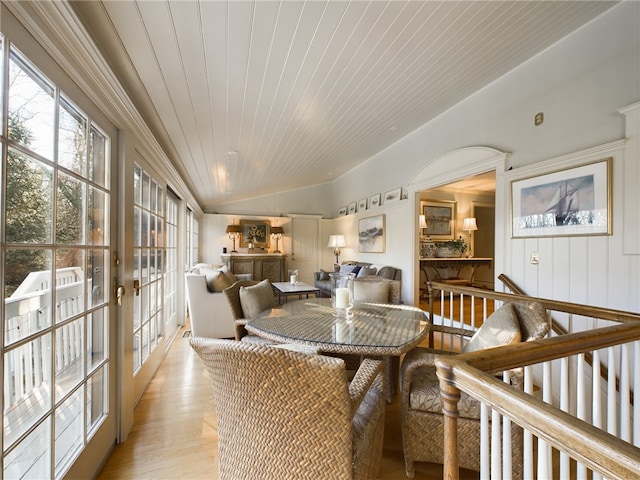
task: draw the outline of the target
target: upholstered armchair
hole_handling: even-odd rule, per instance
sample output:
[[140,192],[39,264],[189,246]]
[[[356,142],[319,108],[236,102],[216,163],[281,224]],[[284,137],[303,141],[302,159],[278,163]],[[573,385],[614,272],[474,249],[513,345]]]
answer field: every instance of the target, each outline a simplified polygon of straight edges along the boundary
[[368,274],[368,276],[358,277],[354,280],[354,299],[357,303],[359,301],[366,302],[401,304],[401,281]]
[[[414,461],[444,464],[444,424],[439,383],[436,373],[435,360],[438,355],[452,354],[452,352],[423,348],[416,348],[407,354],[403,361],[400,374],[401,394],[401,414],[403,445],[407,478],[414,478]],[[541,304],[534,302],[515,303],[506,303],[489,317],[477,331],[431,325],[432,332],[440,329],[450,335],[447,340],[463,343],[463,352],[468,352],[543,338],[549,330],[548,314]],[[461,468],[479,471],[480,444],[480,402],[461,391],[461,398],[458,405],[460,415],[457,420],[458,430],[458,461]],[[519,478],[522,454],[521,440],[522,436],[520,426],[512,425],[512,437],[515,469],[513,478]],[[515,371],[512,382],[521,388],[522,373]]]
[[385,410],[381,362],[365,359],[349,384],[342,359],[278,349],[268,345],[192,337],[189,342],[204,363],[212,381],[217,415],[219,454],[219,479],[321,479],[377,479],[382,454]]
[[[248,336],[245,326],[249,319],[253,316],[262,311],[275,307],[275,297],[269,280],[264,280],[260,282],[249,280],[240,280],[223,290],[235,321],[235,339],[248,341],[261,342],[261,338],[254,336]],[[245,312],[243,308],[243,302],[247,311]],[[264,340],[262,343],[271,343]],[[241,299],[241,289],[243,294]]]

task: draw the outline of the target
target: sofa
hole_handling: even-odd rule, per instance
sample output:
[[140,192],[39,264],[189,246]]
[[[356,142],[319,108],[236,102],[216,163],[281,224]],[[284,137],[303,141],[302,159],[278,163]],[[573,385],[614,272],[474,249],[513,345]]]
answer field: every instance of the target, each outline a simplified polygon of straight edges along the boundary
[[343,261],[342,264],[336,264],[332,271],[321,270],[314,273],[314,286],[319,289],[319,296],[324,297],[331,297],[331,283],[329,274],[333,272],[338,271],[356,274],[355,282],[361,282],[366,281],[367,283],[378,280],[389,284],[389,296],[387,300],[388,303],[401,303],[400,297],[401,287],[401,269],[390,266],[380,266],[365,262],[349,261]]
[[213,338],[235,338],[235,318],[223,290],[238,280],[224,265],[217,265],[199,264],[186,274],[186,296],[192,334],[193,336]]

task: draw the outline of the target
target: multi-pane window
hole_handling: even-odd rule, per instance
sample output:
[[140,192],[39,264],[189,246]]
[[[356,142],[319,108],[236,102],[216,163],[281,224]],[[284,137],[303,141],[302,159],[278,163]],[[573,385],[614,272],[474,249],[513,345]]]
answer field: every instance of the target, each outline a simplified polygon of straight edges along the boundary
[[8,58],[8,64],[1,64],[0,98],[8,103],[0,115],[2,123],[1,142],[2,208],[0,212],[0,255],[4,301],[0,308],[3,320],[2,339],[3,430],[2,457],[3,478],[61,478],[108,415],[108,384],[110,361],[108,353],[109,285],[109,207],[110,203],[109,140],[82,110],[4,38],[0,38],[1,58]]
[[133,371],[137,372],[158,344],[158,340],[163,334],[163,300],[164,242],[165,238],[163,230],[165,221],[164,216],[165,192],[163,188],[137,164],[134,168],[134,278],[140,282],[140,292],[134,298],[134,320],[133,324],[134,348]]
[[178,229],[178,207],[177,200],[171,193],[167,193],[167,198],[166,221],[166,255],[165,278],[165,300],[164,304],[165,314],[165,323],[168,331],[176,326],[178,322],[177,315],[177,305],[178,299],[177,294],[178,272],[178,241],[177,237]]
[[199,222],[193,211],[188,207],[187,212],[186,226],[187,224],[187,242],[186,249],[187,269],[191,268],[200,261],[199,252]]

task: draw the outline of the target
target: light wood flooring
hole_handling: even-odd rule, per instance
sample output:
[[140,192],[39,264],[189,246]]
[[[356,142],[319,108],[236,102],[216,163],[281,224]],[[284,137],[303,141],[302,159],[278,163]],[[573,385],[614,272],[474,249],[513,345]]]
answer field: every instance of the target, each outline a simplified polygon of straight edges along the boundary
[[[217,443],[216,420],[210,381],[201,362],[180,332],[136,408],[133,428],[127,440],[115,448],[99,476],[98,480],[116,479],[120,480],[135,479],[173,480],[178,479],[217,479]],[[405,479],[401,434],[398,395],[394,401],[387,406],[384,449],[381,467],[381,480]],[[442,465],[416,463],[416,480],[442,479]],[[462,471],[461,480],[478,479],[478,473]]]

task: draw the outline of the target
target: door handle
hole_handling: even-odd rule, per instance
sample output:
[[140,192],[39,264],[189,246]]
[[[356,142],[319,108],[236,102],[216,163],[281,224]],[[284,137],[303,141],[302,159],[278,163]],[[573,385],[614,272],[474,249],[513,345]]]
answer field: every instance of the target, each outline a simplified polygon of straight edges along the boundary
[[140,280],[136,279],[134,280],[133,281],[133,287],[135,295],[135,296],[139,296],[140,294],[141,289],[140,284]]
[[122,299],[126,293],[124,285],[120,285],[116,287],[115,295],[116,299],[116,303],[118,306],[122,306]]

